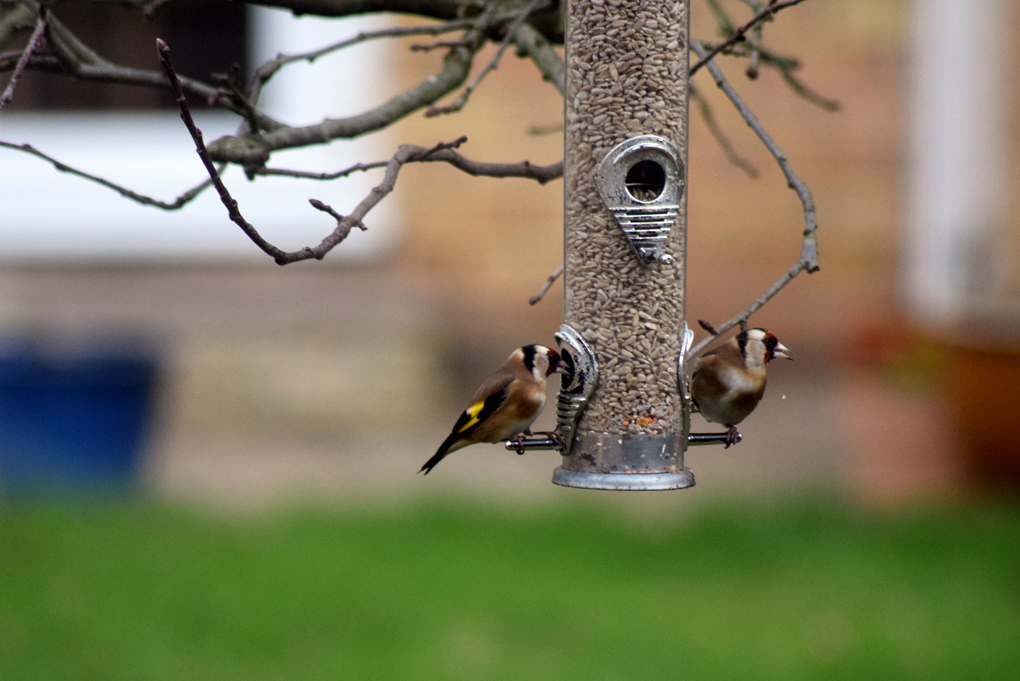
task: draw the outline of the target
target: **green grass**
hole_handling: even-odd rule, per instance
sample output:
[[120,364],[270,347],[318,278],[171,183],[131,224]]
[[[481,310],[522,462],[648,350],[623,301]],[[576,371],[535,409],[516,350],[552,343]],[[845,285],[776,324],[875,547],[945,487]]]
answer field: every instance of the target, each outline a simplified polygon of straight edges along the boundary
[[151,504],[0,506],[0,680],[293,681],[308,679],[522,679],[743,679],[756,681],[802,679],[1016,679],[1020,669],[1020,508],[947,509],[895,514],[868,514],[817,501],[783,506],[702,508],[680,522],[653,521],[650,529],[595,508],[571,507],[519,510],[452,502],[395,510],[305,510],[254,518],[225,518]]

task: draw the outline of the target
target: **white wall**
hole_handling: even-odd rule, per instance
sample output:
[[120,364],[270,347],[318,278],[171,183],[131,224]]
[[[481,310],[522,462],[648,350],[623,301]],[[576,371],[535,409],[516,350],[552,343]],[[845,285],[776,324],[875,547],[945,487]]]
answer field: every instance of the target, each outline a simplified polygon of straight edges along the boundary
[[[244,260],[266,258],[228,218],[213,189],[179,211],[169,212],[136,204],[99,185],[57,171],[48,163],[17,151],[0,148],[0,259],[217,259]],[[167,202],[207,177],[187,131],[176,112],[78,112],[0,113],[0,141],[29,144],[65,163]],[[291,124],[313,123],[325,116],[342,117],[389,97],[385,43],[363,45],[317,61],[315,69],[297,64],[279,72],[266,91],[264,105],[271,114]],[[237,168],[227,170],[225,180],[246,218],[272,242],[287,251],[318,243],[335,225],[330,217],[308,206],[308,198],[318,198],[346,215],[381,178],[381,170],[328,182],[263,177],[251,184]],[[254,7],[249,22],[254,64],[281,51],[304,51],[339,40],[380,24],[378,19],[327,20],[295,17],[281,11]],[[324,171],[337,170],[358,162],[387,159],[396,148],[381,133],[363,138],[273,155],[271,166]],[[397,203],[386,200],[367,217],[368,232],[355,231],[329,258],[365,260],[389,252],[399,234]],[[195,117],[207,143],[234,130],[239,119],[229,114],[195,111]]]
[[918,321],[939,327],[956,321],[976,299],[993,295],[1004,277],[1005,259],[1003,252],[1006,221],[1008,106],[1012,72],[1008,41],[1010,0],[912,0],[909,20],[908,113],[905,121],[907,144],[907,232],[902,244],[903,288],[909,310]]

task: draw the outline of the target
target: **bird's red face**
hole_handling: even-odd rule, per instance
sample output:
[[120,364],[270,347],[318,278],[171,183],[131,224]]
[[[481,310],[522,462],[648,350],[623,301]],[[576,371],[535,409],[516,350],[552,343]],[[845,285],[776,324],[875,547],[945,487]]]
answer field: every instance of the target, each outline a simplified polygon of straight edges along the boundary
[[567,362],[555,351],[551,349],[547,349],[549,364],[547,371],[547,376],[553,373],[566,374],[570,374],[570,368]]
[[766,332],[763,337],[762,341],[766,348],[766,351],[764,360],[766,364],[775,358],[793,359],[788,348],[784,346],[780,343],[775,335],[770,332]]

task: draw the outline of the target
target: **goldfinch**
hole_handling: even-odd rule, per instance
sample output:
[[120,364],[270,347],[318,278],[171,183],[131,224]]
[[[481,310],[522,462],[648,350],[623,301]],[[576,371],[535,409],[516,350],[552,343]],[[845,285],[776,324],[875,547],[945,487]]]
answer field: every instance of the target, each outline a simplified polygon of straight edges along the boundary
[[708,421],[728,426],[726,448],[735,443],[739,435],[735,425],[743,420],[755,409],[762,397],[766,386],[766,365],[776,357],[791,359],[790,350],[781,344],[774,334],[760,328],[753,328],[739,333],[726,343],[702,355],[694,364],[691,379],[691,394],[694,405]]
[[566,373],[567,365],[553,349],[540,345],[526,345],[514,351],[503,365],[477,390],[470,404],[459,417],[450,434],[431,458],[419,470],[427,474],[449,453],[474,443],[494,443],[507,440],[522,433],[530,433],[529,428],[544,407],[547,393],[547,377],[553,373]]

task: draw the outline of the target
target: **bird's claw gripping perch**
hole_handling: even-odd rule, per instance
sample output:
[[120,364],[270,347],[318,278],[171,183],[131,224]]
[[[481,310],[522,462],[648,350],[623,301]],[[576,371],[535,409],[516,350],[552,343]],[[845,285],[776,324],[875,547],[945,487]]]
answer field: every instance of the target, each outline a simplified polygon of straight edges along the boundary
[[523,455],[525,451],[538,450],[555,450],[562,451],[564,447],[564,438],[557,432],[550,431],[536,433],[530,436],[522,434],[512,439],[504,441],[504,445],[507,450],[514,451],[519,455]]

